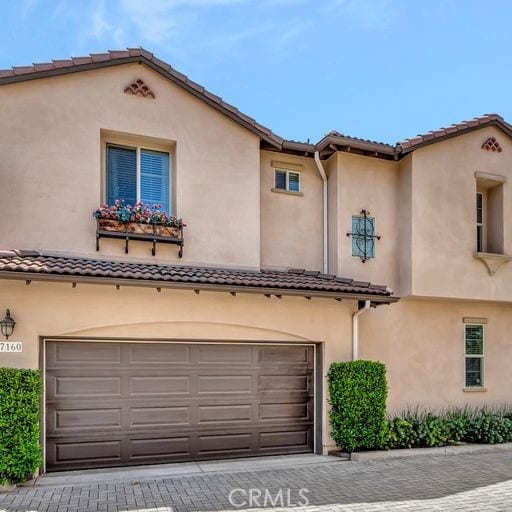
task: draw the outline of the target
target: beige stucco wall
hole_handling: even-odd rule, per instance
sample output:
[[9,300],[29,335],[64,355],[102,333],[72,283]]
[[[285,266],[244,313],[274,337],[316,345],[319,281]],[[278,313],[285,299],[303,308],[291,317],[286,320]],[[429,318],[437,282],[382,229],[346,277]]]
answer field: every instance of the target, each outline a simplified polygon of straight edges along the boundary
[[412,221],[413,174],[412,171],[413,153],[399,162],[397,173],[396,210],[397,220],[396,227],[397,245],[396,249],[397,273],[397,278],[396,287],[394,290],[397,295],[403,297],[412,294],[412,234],[413,230]]
[[323,163],[328,179],[328,260],[329,272],[338,276],[338,268],[339,228],[340,220],[337,209],[338,207],[338,153],[334,153],[328,160]]
[[[326,372],[331,362],[351,360],[351,316],[356,307],[353,301],[340,302],[324,299],[305,300],[299,297],[267,298],[263,295],[202,292],[198,295],[191,291],[164,289],[159,293],[153,288],[122,287],[118,290],[112,285],[92,285],[78,284],[75,289],[68,283],[46,283],[33,281],[28,287],[23,281],[3,281],[0,290],[0,307],[9,307],[17,323],[13,341],[23,341],[23,353],[0,354],[0,366],[39,368],[39,337],[65,336],[151,339],[302,342],[320,342],[324,344],[323,424],[324,444],[332,448],[332,441],[328,436]],[[403,299],[398,303],[373,309],[360,318],[360,358],[383,361],[388,369],[389,392],[388,409],[391,413],[416,405],[433,408],[482,404],[499,405],[510,401],[512,375],[509,370],[510,334],[512,330],[512,306],[487,303]],[[485,334],[485,392],[464,392],[464,363],[463,318],[468,316],[488,319]]]
[[[349,360],[351,352],[351,316],[355,303],[351,301],[339,302],[327,299],[306,300],[301,297],[268,298],[259,294],[238,294],[234,297],[228,293],[202,292],[198,295],[191,291],[164,289],[159,293],[155,288],[121,287],[118,291],[114,285],[92,285],[78,284],[75,289],[68,283],[46,283],[33,281],[29,286],[21,281],[0,281],[0,312],[8,307],[17,323],[12,341],[23,341],[23,353],[0,353],[0,366],[36,368],[40,366],[40,337],[66,336],[152,339],[246,341],[322,342],[324,346],[323,362],[324,376],[331,361]],[[328,435],[326,385],[324,378],[324,408],[323,437],[325,446],[333,446]]]
[[[440,408],[469,405],[500,405],[511,402],[512,376],[510,369],[511,351],[510,334],[512,330],[512,305],[464,301],[445,301],[403,299],[392,306],[382,306],[365,314],[361,319],[360,357],[364,359],[380,360],[387,365],[389,386],[388,411],[397,413],[408,407]],[[484,382],[485,392],[464,392],[464,317],[486,318],[488,322],[485,327],[484,342]]]
[[[490,276],[484,264],[473,257],[476,250],[476,208],[475,203],[476,185],[475,172],[484,172],[505,176],[508,181],[503,186],[504,254],[512,254],[512,193],[511,189],[512,171],[512,141],[497,128],[488,127],[419,149],[412,156],[412,294],[422,296],[512,301],[512,263],[505,263],[494,276]],[[481,150],[481,145],[491,136],[495,136],[504,150],[500,153]]]
[[[336,262],[333,266],[339,275],[380,284],[387,284],[396,290],[397,284],[397,249],[398,235],[396,227],[397,223],[397,162],[346,153],[338,153],[337,162],[337,183],[336,196],[336,207],[333,214],[337,217],[337,236],[330,239],[331,255],[336,255]],[[376,233],[383,238],[375,242],[375,258],[362,263],[360,258],[352,256],[352,238],[346,235],[352,230],[352,216],[360,214],[363,209],[368,210],[375,219]]]
[[[102,155],[102,130],[133,136],[143,145],[149,143],[167,146],[172,154],[177,214],[186,221],[184,263],[201,263],[258,268],[260,263],[260,187],[259,138],[252,133],[143,65],[129,64],[97,70],[0,86],[0,173],[2,180],[0,203],[4,211],[14,212],[12,220],[2,224],[2,248],[20,248],[64,251],[95,256],[95,224],[90,215],[103,199],[104,181]],[[156,259],[151,257],[149,244],[133,241],[128,258],[178,262],[176,246],[159,245]],[[140,77],[156,95],[156,100],[124,94],[124,88]],[[102,257],[124,255],[122,241],[101,240]]]
[[[322,270],[323,255],[323,246],[322,181],[313,159],[267,151],[261,151],[261,261],[262,267],[273,268],[284,268],[288,267],[303,268],[310,270]],[[275,169],[272,165],[273,160],[283,163],[283,168],[288,164],[299,167],[302,196],[271,191],[274,187],[274,175]]]

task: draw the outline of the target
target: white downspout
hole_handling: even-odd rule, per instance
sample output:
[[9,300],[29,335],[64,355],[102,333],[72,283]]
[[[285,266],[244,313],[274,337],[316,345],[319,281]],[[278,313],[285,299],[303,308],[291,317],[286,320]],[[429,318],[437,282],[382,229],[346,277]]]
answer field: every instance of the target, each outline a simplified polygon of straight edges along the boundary
[[359,317],[371,308],[371,301],[365,299],[364,306],[354,313],[352,317],[352,360],[354,361],[359,358]]
[[328,273],[328,191],[327,176],[324,168],[322,164],[320,158],[319,153],[317,150],[314,154],[314,159],[323,182],[323,273],[326,274]]

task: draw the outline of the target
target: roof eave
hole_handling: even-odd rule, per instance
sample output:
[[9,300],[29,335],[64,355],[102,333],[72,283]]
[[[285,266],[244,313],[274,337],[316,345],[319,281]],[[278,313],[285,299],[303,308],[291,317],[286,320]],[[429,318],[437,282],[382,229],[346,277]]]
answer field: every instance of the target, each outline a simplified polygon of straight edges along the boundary
[[508,136],[512,138],[512,126],[501,119],[496,118],[474,126],[470,126],[461,130],[455,131],[436,137],[433,136],[427,140],[422,142],[405,147],[400,142],[397,146],[400,159],[416,150],[432,144],[440,142],[491,126],[495,126]]
[[382,156],[389,159],[393,159],[396,158],[397,152],[395,148],[386,144],[382,144],[377,142],[365,141],[355,139],[348,137],[343,137],[331,135],[327,135],[317,143],[316,148],[317,151],[321,151],[330,148],[334,152],[334,147],[338,151],[345,151],[349,152],[353,149],[361,151],[365,153],[365,156]]
[[0,271],[0,279],[51,282],[58,282],[139,287],[176,289],[183,290],[194,290],[231,293],[244,293],[281,296],[311,297],[342,300],[370,300],[375,303],[382,304],[389,304],[399,301],[398,297],[380,294],[360,293],[326,292],[318,290],[296,289],[288,289],[269,287],[235,286],[231,285],[218,285],[202,283],[185,283],[154,280],[146,280],[119,278],[97,277],[78,275],[67,275],[45,274],[30,272],[6,271]]
[[177,72],[175,74],[166,69],[161,65],[143,55],[134,55],[110,59],[43,70],[16,74],[0,78],[0,86],[44,78],[59,76],[85,71],[93,70],[126,64],[135,63],[144,64],[202,101],[211,106],[255,134],[274,147],[281,149],[283,142],[282,138],[274,134],[268,129],[261,125],[255,126],[249,122],[250,118],[225,102],[215,101],[215,96],[197,84],[191,85],[193,82],[180,79]]

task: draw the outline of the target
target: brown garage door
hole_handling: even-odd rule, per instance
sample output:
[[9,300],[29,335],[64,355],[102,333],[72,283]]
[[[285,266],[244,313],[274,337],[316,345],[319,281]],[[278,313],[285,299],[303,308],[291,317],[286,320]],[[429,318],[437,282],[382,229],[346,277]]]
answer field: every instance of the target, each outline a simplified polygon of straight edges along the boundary
[[314,350],[312,346],[292,345],[197,343],[157,343],[48,341],[46,345],[46,451],[48,470],[103,467],[203,459],[309,452],[313,449],[313,386]]

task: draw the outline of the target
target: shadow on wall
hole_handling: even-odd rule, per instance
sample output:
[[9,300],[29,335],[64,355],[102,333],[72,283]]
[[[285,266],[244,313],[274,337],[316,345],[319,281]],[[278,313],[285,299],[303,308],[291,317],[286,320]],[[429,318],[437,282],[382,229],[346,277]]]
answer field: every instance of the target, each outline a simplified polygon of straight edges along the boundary
[[316,341],[295,334],[282,331],[263,328],[256,326],[210,322],[172,321],[174,322],[151,322],[105,325],[59,334],[58,336],[109,338],[167,339],[182,340],[204,340],[271,341],[308,342]]

